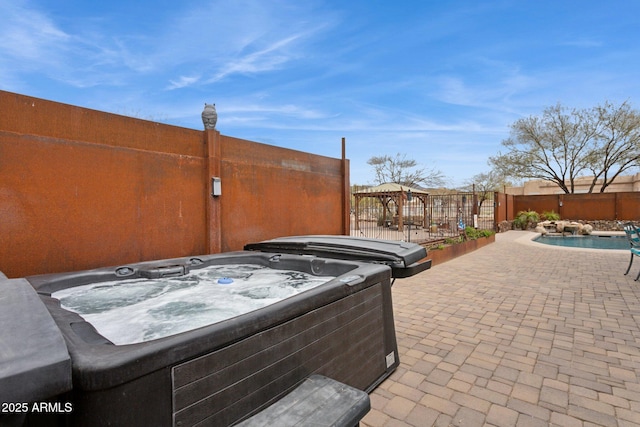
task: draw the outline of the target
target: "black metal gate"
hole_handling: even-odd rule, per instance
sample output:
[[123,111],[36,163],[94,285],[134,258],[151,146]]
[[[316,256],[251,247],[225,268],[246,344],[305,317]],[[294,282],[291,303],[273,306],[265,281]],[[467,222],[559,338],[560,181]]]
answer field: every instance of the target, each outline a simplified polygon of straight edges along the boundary
[[399,196],[397,192],[367,194],[365,188],[352,188],[351,206],[351,235],[379,239],[410,241],[419,243],[459,236],[466,227],[494,230],[494,206],[493,193],[482,195],[475,193],[427,194],[414,195],[409,192],[403,192]]

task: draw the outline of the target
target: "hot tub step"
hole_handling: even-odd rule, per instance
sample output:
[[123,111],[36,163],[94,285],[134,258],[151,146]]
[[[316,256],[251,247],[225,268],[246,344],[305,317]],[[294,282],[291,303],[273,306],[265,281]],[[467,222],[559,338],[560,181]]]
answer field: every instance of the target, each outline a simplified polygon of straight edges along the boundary
[[357,426],[359,422],[370,410],[370,400],[367,393],[321,375],[312,375],[305,380],[291,392],[267,408],[237,425],[239,427],[260,427],[277,425],[284,427],[311,425],[319,427],[339,426],[350,427]]

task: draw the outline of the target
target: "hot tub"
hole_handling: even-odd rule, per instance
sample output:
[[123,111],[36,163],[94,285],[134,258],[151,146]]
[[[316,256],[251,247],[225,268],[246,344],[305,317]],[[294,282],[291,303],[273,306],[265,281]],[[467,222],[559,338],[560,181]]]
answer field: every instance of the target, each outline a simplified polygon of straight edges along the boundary
[[[248,245],[246,251],[148,262],[79,272],[37,276],[6,281],[23,288],[25,284],[33,287],[62,335],[71,363],[72,386],[61,380],[45,391],[28,392],[19,399],[44,399],[57,405],[56,419],[61,425],[190,426],[228,426],[243,420],[272,404],[312,374],[320,374],[368,392],[394,371],[399,364],[392,311],[391,280],[429,268],[430,262],[418,262],[427,253],[415,244],[379,242],[336,236],[306,236],[284,239],[278,240]],[[276,270],[295,271],[328,279],[325,283],[258,309],[213,323],[147,341],[116,345],[79,314],[62,307],[55,293],[87,285],[135,279],[136,283],[183,276],[187,273],[223,265],[249,265]],[[55,364],[60,376],[66,376],[64,360]],[[31,382],[43,380],[43,374],[34,374]],[[26,419],[37,419],[41,414],[30,412]],[[0,374],[0,390],[6,382]]]

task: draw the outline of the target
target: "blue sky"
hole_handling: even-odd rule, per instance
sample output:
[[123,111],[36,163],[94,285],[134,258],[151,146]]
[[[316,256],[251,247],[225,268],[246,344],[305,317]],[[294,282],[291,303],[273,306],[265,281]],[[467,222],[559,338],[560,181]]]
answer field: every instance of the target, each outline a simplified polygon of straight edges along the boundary
[[371,156],[405,154],[426,168],[440,169],[454,187],[479,173],[488,171],[487,157],[497,154],[513,122],[559,102],[568,107],[592,107],[605,101],[628,102],[636,109],[640,104],[640,2],[633,0],[607,2],[586,0],[423,1],[331,0],[213,0],[152,1],[116,0],[97,2],[74,0],[0,0],[0,89],[59,102],[202,130],[200,115],[205,102],[215,103],[219,115],[217,129],[227,135],[337,158],[341,157],[341,137],[346,137],[352,184],[373,183],[374,172],[366,162]]

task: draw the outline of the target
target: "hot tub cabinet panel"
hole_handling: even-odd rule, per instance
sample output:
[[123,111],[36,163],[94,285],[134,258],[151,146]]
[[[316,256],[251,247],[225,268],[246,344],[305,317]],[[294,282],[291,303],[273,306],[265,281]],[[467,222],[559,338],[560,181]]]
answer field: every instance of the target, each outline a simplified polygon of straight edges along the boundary
[[[243,420],[265,408],[286,394],[312,374],[321,374],[362,390],[370,391],[399,366],[391,297],[391,269],[385,265],[275,253],[244,252],[158,261],[113,268],[27,278],[38,292],[64,336],[72,362],[73,391],[59,399],[73,402],[73,412],[67,416],[67,424],[78,426],[121,425],[228,426]],[[214,264],[258,264],[278,269],[302,271],[317,275],[327,275],[337,277],[322,285],[258,310],[214,324],[160,339],[137,344],[113,345],[77,314],[64,310],[50,294],[58,290],[90,283],[153,275],[174,274],[177,266],[194,269]]]
[[[369,390],[392,366],[387,367],[385,350],[381,284],[375,285],[305,314],[227,347],[173,367],[173,401],[175,425],[193,425],[202,421],[210,425],[226,425],[259,411],[291,390],[303,379],[314,373],[322,374],[362,390]],[[394,347],[389,353],[397,353]]]

